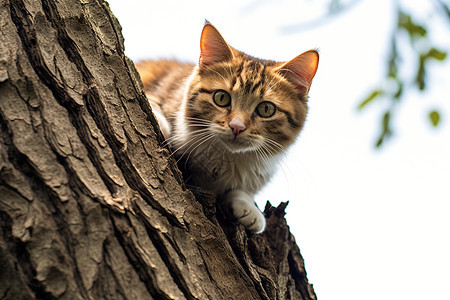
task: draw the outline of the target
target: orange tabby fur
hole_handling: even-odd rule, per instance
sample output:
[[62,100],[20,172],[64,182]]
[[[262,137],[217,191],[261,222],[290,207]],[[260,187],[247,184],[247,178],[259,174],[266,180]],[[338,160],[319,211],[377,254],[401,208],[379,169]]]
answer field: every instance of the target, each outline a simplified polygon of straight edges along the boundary
[[137,67],[142,79],[146,93],[159,121],[166,138],[178,158],[183,158],[193,175],[191,179],[192,183],[212,190],[221,198],[232,207],[234,214],[245,227],[256,232],[261,232],[265,225],[264,218],[253,202],[253,196],[270,178],[280,157],[295,140],[303,127],[307,113],[307,95],[318,65],[318,51],[308,51],[285,63],[254,58],[229,46],[217,30],[208,22],[203,29],[200,43],[201,53],[199,62],[197,66],[170,60],[146,61],[139,63]]

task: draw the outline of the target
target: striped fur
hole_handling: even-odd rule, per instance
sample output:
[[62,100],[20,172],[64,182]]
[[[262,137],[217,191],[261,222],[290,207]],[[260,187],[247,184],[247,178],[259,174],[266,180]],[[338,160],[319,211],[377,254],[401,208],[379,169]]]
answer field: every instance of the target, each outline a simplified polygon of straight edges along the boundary
[[[184,162],[191,173],[190,183],[214,191],[223,201],[231,206],[235,215],[244,226],[253,231],[260,232],[264,229],[265,223],[263,216],[253,203],[252,197],[270,178],[276,167],[280,157],[295,140],[303,127],[307,113],[307,94],[317,68],[318,56],[316,51],[308,51],[286,63],[258,59],[238,51],[226,44],[221,35],[211,24],[207,23],[202,31],[200,60],[197,66],[170,60],[144,61],[137,65],[146,93],[158,119],[168,143],[179,160]],[[224,91],[231,97],[230,105],[222,107],[213,102],[215,91]],[[257,108],[260,103],[268,103],[275,106],[275,114],[265,118]],[[233,128],[234,124],[239,124],[239,129]]]

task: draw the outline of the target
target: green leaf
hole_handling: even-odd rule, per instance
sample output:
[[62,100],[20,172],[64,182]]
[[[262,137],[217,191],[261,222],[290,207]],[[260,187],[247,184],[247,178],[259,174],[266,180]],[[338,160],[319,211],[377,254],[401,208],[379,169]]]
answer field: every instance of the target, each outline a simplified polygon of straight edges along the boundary
[[418,37],[422,37],[426,36],[427,32],[426,28],[423,26],[416,23],[412,20],[411,16],[402,12],[399,12],[398,21],[398,27],[406,30],[408,33],[411,39],[414,39]]
[[419,58],[419,65],[415,81],[419,90],[424,90],[425,88],[425,57],[422,53]]
[[384,94],[384,91],[382,90],[373,90],[370,95],[358,105],[358,110],[361,110],[368,104],[377,97],[378,97]]
[[388,137],[391,133],[390,125],[391,115],[390,111],[387,111],[383,116],[382,125],[382,129],[383,135],[388,135]]
[[440,121],[440,116],[439,112],[434,110],[429,113],[429,118],[433,126],[436,127],[439,125]]
[[392,40],[390,56],[389,55],[388,68],[388,77],[394,78],[395,79],[397,78],[398,68],[398,55],[396,41],[394,36],[394,39]]
[[443,51],[439,50],[435,48],[431,48],[427,54],[426,55],[427,58],[433,58],[439,61],[442,61],[446,59],[447,55],[447,53]]
[[404,90],[404,83],[398,80],[397,82],[396,80],[397,84],[397,90],[395,94],[393,96],[394,100],[397,100],[398,101],[402,95]]
[[384,135],[381,135],[378,139],[375,145],[376,148],[380,148],[383,143],[384,139]]
[[382,130],[380,135],[375,145],[376,149],[377,148],[381,147],[387,137],[388,139],[392,134],[391,128],[390,127],[391,113],[392,112],[388,111],[383,115],[382,122]]

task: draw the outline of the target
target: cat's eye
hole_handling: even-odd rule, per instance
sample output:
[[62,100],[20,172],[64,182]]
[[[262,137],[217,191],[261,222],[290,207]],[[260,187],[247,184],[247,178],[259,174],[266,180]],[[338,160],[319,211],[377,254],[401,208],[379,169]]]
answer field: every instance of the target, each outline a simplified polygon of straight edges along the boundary
[[231,103],[231,97],[226,91],[222,90],[217,90],[213,95],[213,100],[217,106],[218,105],[220,107],[226,107],[230,105]]
[[255,112],[260,116],[266,118],[270,117],[274,115],[276,111],[276,107],[273,103],[265,101],[266,102],[261,102],[256,108]]

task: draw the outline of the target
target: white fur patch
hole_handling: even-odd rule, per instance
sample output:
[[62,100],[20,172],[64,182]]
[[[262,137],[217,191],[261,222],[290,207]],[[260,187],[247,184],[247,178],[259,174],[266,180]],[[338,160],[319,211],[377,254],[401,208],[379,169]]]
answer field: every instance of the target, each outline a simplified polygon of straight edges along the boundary
[[151,102],[151,107],[160,127],[161,131],[166,139],[170,137],[171,133],[171,129],[169,124],[167,120],[164,116],[161,109],[158,104],[152,103]]

